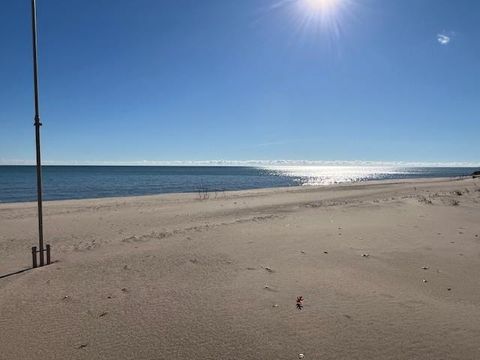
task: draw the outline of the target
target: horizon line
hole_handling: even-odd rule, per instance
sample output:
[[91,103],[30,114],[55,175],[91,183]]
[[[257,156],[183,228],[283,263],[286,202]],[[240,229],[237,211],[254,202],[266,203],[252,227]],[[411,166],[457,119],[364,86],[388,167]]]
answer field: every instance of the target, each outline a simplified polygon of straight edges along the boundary
[[[148,166],[245,166],[260,167],[283,166],[371,166],[394,167],[480,167],[480,161],[454,161],[444,162],[422,161],[392,161],[370,160],[150,160],[126,161],[72,160],[68,161],[52,160],[45,160],[41,165],[50,166]],[[28,166],[36,165],[33,160],[18,160],[0,159],[0,166],[19,166],[23,165]]]

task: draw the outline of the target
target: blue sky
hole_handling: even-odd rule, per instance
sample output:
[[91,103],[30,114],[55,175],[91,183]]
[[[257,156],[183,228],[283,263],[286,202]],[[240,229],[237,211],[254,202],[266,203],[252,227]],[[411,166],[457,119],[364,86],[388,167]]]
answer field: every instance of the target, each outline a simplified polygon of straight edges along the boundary
[[[272,160],[276,159],[447,162],[479,162],[480,106],[480,2],[473,0],[337,0],[337,7],[316,9],[307,5],[308,0],[83,0],[38,0],[40,86],[43,158],[51,162],[120,162],[184,160]],[[30,17],[28,0],[1,0],[0,5],[0,163],[34,161],[34,143]]]

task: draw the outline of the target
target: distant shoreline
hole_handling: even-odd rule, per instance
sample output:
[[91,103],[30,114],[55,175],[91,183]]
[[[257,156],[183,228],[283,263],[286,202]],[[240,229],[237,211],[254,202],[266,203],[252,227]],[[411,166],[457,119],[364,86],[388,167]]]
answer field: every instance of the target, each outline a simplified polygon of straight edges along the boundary
[[[299,161],[273,162],[238,161],[238,162],[184,162],[148,163],[92,163],[88,164],[62,163],[43,163],[41,167],[148,167],[240,167],[246,167],[263,168],[289,166],[302,166],[349,167],[375,167],[396,168],[400,167],[415,168],[463,168],[480,169],[480,163],[465,162],[441,163],[436,163],[406,162],[404,163],[368,161],[364,162],[347,161],[303,162]],[[23,164],[0,164],[0,167],[37,167],[34,163]]]

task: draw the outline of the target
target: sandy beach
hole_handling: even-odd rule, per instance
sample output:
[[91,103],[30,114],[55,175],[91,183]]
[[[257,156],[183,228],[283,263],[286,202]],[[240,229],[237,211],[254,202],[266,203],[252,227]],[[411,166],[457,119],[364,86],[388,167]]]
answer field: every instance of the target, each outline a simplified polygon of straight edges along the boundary
[[[480,178],[374,182],[320,187],[281,188],[209,194],[207,200],[196,194],[184,194],[46,202],[45,207],[45,239],[52,247],[53,265],[8,276],[31,265],[30,247],[36,244],[36,203],[0,204],[0,359],[297,359],[300,353],[308,359],[480,359]],[[303,310],[296,309],[296,298],[303,295]]]

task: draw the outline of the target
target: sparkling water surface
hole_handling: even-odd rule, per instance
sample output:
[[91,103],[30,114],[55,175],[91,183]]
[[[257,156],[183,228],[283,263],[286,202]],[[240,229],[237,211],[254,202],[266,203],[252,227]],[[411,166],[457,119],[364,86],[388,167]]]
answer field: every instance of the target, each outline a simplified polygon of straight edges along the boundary
[[[386,167],[364,166],[284,166],[258,167],[223,166],[43,166],[44,200],[52,200],[94,198],[188,192],[196,192],[202,189],[222,191],[306,185],[324,185],[373,180],[467,176],[478,168],[446,167]],[[0,202],[23,202],[36,200],[36,175],[34,166],[0,166]]]

